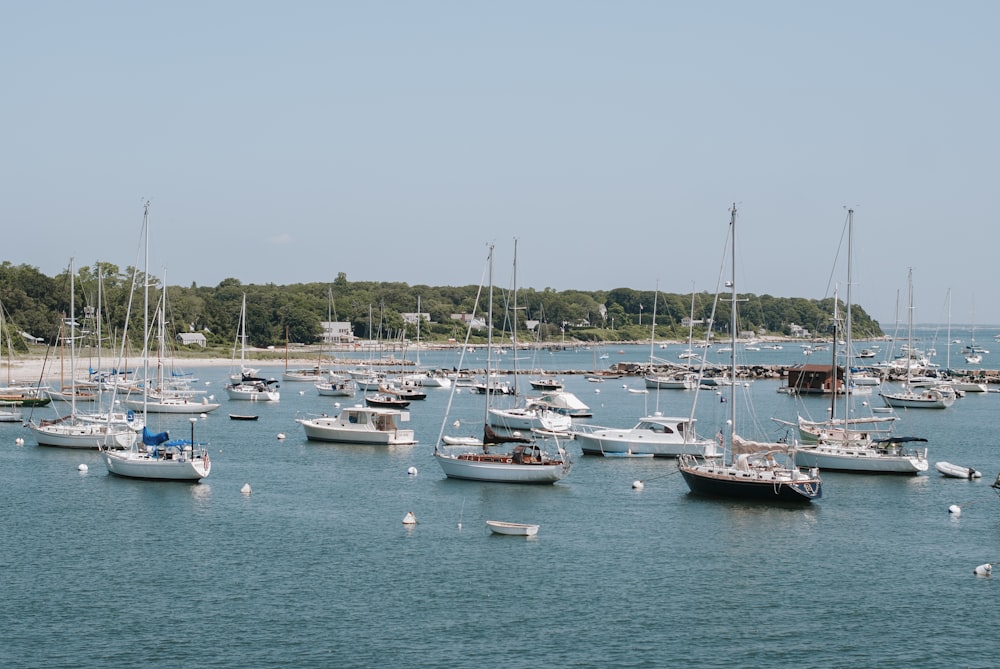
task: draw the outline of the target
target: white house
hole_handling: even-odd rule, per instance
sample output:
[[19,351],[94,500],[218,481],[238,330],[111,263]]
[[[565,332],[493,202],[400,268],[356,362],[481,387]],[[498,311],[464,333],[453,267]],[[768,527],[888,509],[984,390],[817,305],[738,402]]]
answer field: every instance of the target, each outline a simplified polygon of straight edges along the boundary
[[355,339],[352,326],[350,322],[331,322],[325,321],[321,322],[322,334],[322,342],[328,344],[353,343]]
[[196,345],[202,347],[206,347],[207,341],[205,335],[197,332],[185,332],[176,334],[176,340],[185,345]]

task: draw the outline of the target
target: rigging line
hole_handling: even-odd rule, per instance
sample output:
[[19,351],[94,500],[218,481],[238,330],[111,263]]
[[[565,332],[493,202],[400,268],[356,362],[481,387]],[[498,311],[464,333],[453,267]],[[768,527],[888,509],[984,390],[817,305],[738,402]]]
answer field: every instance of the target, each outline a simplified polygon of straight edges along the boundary
[[646,479],[640,479],[640,482],[643,483],[650,481],[664,478],[680,473],[680,470],[675,468],[673,471]]

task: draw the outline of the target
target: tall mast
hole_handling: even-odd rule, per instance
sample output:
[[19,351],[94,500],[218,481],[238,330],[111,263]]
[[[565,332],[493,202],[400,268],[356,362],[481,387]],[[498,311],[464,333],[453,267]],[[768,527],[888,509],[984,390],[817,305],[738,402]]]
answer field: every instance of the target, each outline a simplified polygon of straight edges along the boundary
[[146,421],[148,405],[149,377],[148,368],[149,364],[148,343],[149,336],[148,317],[149,291],[149,225],[148,221],[149,215],[150,203],[148,200],[144,206],[144,269],[143,282],[144,288],[143,335],[144,339],[143,350],[144,366],[143,387],[143,408],[144,426]]
[[75,366],[75,270],[74,259],[71,257],[70,266],[70,284],[71,288],[70,305],[70,334],[71,388],[71,413],[75,421],[76,413],[76,389]]
[[519,395],[517,365],[518,352],[517,339],[517,240],[516,236],[514,239],[514,255],[512,275],[513,295],[513,304],[511,321],[512,333],[513,359],[513,381],[514,385],[513,389],[516,405]]
[[[491,393],[492,356],[493,309],[493,273],[494,245],[492,242],[489,247],[489,280],[488,303],[487,330],[487,353],[486,376],[486,401],[484,404],[484,425],[488,425]],[[487,448],[485,440],[484,441],[484,450]]]
[[[846,444],[848,437],[848,431],[850,415],[851,372],[852,336],[852,299],[851,294],[852,290],[853,250],[853,209],[848,209],[848,224],[847,273],[845,338],[846,346],[845,369],[844,378],[845,390],[844,395],[845,399],[844,410],[844,439]],[[836,368],[833,372],[836,376]]]
[[736,399],[737,377],[736,355],[737,299],[737,291],[735,278],[736,274],[736,236],[735,225],[737,208],[734,202],[731,211],[730,229],[732,246],[731,267],[731,278],[730,283],[732,291],[731,298],[731,317],[730,321],[731,339],[731,351],[730,422],[730,450],[732,455],[733,438],[736,428]]

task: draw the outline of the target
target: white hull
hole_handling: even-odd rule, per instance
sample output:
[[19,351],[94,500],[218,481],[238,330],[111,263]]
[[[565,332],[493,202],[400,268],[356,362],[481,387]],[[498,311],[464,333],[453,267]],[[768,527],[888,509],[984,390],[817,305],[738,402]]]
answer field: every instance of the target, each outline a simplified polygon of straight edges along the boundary
[[397,421],[408,421],[409,413],[397,410],[360,407],[344,408],[337,417],[324,417],[297,420],[303,427],[307,439],[317,441],[387,446],[396,445],[411,445],[417,443],[412,429],[400,429],[397,425]]
[[658,415],[643,417],[635,427],[626,429],[611,428],[589,425],[581,425],[573,431],[574,440],[579,443],[584,454],[612,456],[626,454],[637,457],[650,455],[656,457],[677,457],[681,455],[694,455],[702,457],[716,457],[721,455],[721,449],[716,441],[704,439],[685,439],[684,433],[694,434],[694,427],[688,418],[665,417]]
[[211,470],[211,462],[207,456],[191,458],[185,454],[174,458],[153,457],[150,453],[129,450],[120,452],[102,451],[102,456],[109,472],[124,477],[146,479],[196,481],[208,476]]
[[272,401],[276,402],[280,400],[280,391],[274,390],[261,390],[248,386],[227,386],[226,391],[230,400],[254,401]]
[[951,406],[954,402],[954,397],[942,394],[936,391],[926,391],[922,392],[883,393],[882,398],[886,405],[893,408],[915,408],[938,409],[945,409]]
[[489,409],[489,422],[492,427],[498,427],[509,431],[520,430],[529,431],[535,429],[553,432],[568,432],[572,427],[572,418],[554,412],[534,409],[517,408],[513,409]]
[[[205,400],[198,402],[179,397],[159,400],[148,400],[144,409],[149,413],[188,414],[194,414],[207,413],[218,409],[221,405],[217,403],[212,403]],[[142,400],[124,400],[123,404],[134,411],[142,411],[144,407]]]
[[830,470],[863,473],[909,474],[917,474],[928,470],[926,451],[906,454],[888,454],[874,447],[852,446],[842,447],[834,445],[818,445],[820,446],[798,448],[795,452],[795,460],[797,464],[809,467],[817,467],[821,470]]
[[438,452],[435,456],[445,475],[449,478],[490,482],[551,484],[558,481],[568,474],[570,467],[569,462],[554,462],[550,464],[517,464],[512,462],[480,461],[463,459],[459,457]]
[[941,461],[935,463],[935,469],[944,476],[963,479],[973,479],[982,477],[981,472],[972,468],[959,466],[948,462]]
[[523,536],[528,537],[537,535],[539,529],[539,525],[535,524],[509,523],[511,522],[487,520],[486,523],[491,532],[497,534],[513,536]]
[[104,448],[123,449],[128,448],[134,444],[137,438],[136,432],[130,428],[119,427],[96,423],[58,424],[47,425],[30,425],[39,446],[47,446],[80,449],[91,449]]

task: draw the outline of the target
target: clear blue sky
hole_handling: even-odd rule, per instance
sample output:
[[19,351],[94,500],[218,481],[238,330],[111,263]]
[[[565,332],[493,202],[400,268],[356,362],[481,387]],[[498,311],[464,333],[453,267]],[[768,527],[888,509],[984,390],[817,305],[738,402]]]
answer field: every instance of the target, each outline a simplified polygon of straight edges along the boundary
[[214,285],[228,276],[249,283],[327,282],[343,271],[349,279],[440,285],[478,284],[489,240],[506,272],[517,236],[519,284],[536,288],[599,290],[620,287],[682,293],[715,288],[732,202],[739,206],[740,290],[819,299],[847,280],[843,260],[834,268],[847,206],[855,207],[855,299],[892,331],[899,294],[905,323],[907,268],[914,267],[915,322],[945,322],[949,288],[953,322],[1000,323],[997,135],[1000,2],[776,2],[560,1],[462,2],[50,2],[6,2],[0,22],[0,52],[4,65],[0,157],[0,258],[56,274],[70,261],[136,265],[143,201],[152,201],[153,272],[179,285]]

